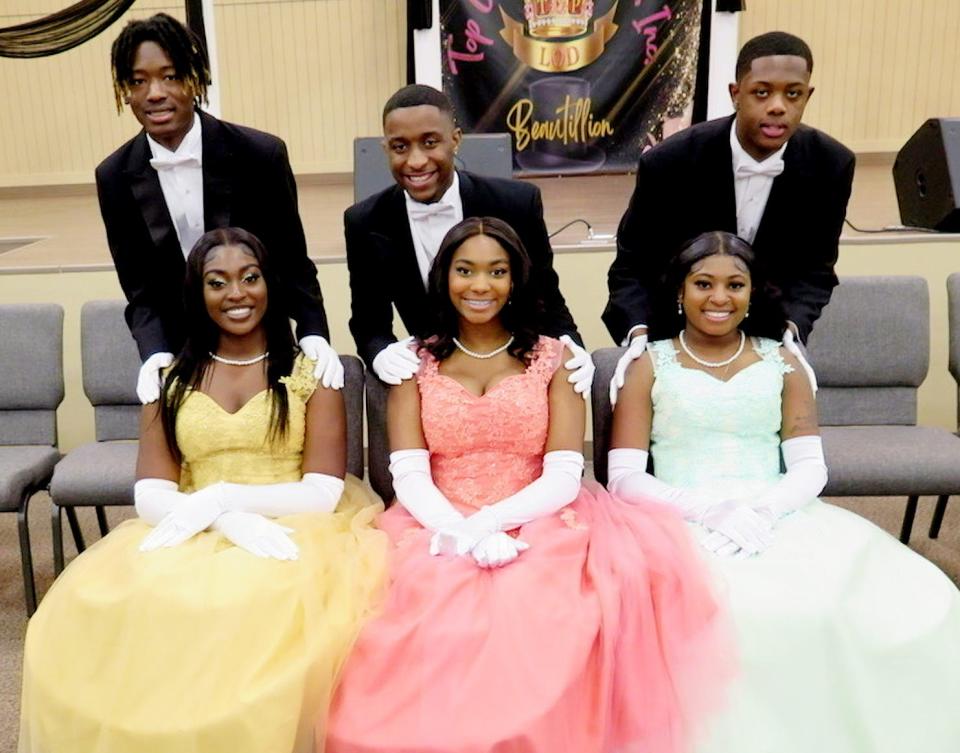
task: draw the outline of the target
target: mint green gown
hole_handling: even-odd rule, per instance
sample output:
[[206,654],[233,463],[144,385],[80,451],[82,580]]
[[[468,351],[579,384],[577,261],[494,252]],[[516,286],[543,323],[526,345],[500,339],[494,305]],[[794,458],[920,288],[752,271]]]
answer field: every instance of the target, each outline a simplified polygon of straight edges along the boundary
[[[868,521],[845,510],[814,499],[775,524],[773,544],[761,554],[747,559],[720,557],[703,550],[731,610],[738,636],[740,671],[723,714],[706,722],[698,753],[953,753],[960,751],[960,592],[938,568]],[[752,344],[761,359],[723,383],[705,372],[681,367],[671,340],[650,345],[655,372],[651,445],[655,476],[670,484],[749,498],[778,480],[780,473],[779,437],[783,375],[792,369],[781,358],[778,342],[759,339]],[[701,527],[691,524],[697,538],[707,534]]]

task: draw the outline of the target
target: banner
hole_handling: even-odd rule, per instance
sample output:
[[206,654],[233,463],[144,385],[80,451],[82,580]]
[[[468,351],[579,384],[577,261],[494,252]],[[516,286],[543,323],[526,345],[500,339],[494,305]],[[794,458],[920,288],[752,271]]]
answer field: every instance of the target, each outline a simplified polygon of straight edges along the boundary
[[635,168],[640,151],[690,123],[696,79],[703,0],[441,0],[441,35],[444,89],[453,101],[459,124],[466,133],[510,133],[513,141],[515,170],[522,174],[567,174],[628,171]]

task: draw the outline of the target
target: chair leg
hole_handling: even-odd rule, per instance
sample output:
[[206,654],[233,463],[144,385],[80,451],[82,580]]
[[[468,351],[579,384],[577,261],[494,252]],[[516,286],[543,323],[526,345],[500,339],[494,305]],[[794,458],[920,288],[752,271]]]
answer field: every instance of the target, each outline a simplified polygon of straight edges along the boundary
[[22,564],[26,610],[28,618],[33,615],[37,607],[37,601],[32,558],[30,544],[27,513],[29,501],[32,495],[32,491],[28,491],[24,495],[18,510],[18,525]]
[[929,537],[933,539],[938,538],[943,519],[949,498],[949,495],[940,495],[938,498],[929,530]]
[[910,495],[908,499],[901,530],[900,541],[904,544],[909,544],[910,537],[918,503],[918,495]]
[[82,532],[78,520],[75,507],[67,506],[65,510],[78,553],[82,553],[85,549],[85,544]]
[[109,527],[106,516],[104,507],[101,504],[95,507],[97,519],[101,536],[106,536],[109,532]]
[[55,576],[58,576],[63,570],[65,565],[62,526],[62,508],[55,503],[51,503],[51,521]]

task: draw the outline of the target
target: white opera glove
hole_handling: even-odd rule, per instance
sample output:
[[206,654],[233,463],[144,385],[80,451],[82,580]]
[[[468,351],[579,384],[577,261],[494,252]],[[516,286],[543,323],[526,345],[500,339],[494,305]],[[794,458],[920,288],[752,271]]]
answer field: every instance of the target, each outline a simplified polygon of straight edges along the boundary
[[816,394],[818,387],[816,376],[811,366],[803,354],[798,344],[795,336],[791,327],[787,326],[782,339],[782,343],[785,348],[797,358],[809,381],[813,394]]
[[420,365],[420,359],[410,347],[414,340],[413,335],[402,340],[392,343],[381,350],[373,359],[372,368],[381,381],[391,385],[398,385],[415,375]]
[[521,553],[529,548],[529,544],[519,539],[514,538],[503,532],[496,532],[484,538],[471,550],[471,554],[478,566],[487,569],[501,567],[516,559]]
[[213,527],[236,546],[262,558],[272,558],[280,560],[298,560],[299,549],[289,536],[295,530],[280,525],[257,513],[238,511],[227,511],[216,520]]
[[750,503],[753,508],[773,522],[804,506],[819,495],[826,486],[828,475],[824,458],[821,436],[811,435],[791,438],[782,442],[781,446],[786,472],[772,487]]
[[440,550],[446,553],[464,554],[470,551],[483,539],[495,533],[512,530],[532,521],[554,513],[575,500],[579,492],[584,460],[582,453],[562,450],[545,453],[543,460],[543,470],[541,476],[514,494],[498,502],[484,507],[455,525],[440,530],[436,537]]
[[646,334],[639,334],[631,340],[626,350],[618,361],[609,385],[609,395],[611,407],[615,406],[619,390],[623,388],[627,370],[631,362],[641,357],[645,351],[648,339]]
[[147,552],[158,548],[176,546],[209,527],[225,510],[222,483],[212,484],[196,492],[188,494],[170,490],[169,485],[174,482],[157,479],[144,479],[135,484],[135,502],[138,513],[147,520],[166,506],[168,511],[145,538],[139,547],[140,551]]
[[699,522],[709,530],[721,533],[746,554],[757,554],[763,551],[770,545],[772,538],[772,527],[769,520],[744,502],[736,500],[727,500],[707,510]]
[[630,448],[619,448],[608,451],[608,480],[607,487],[611,493],[627,502],[646,501],[651,498],[668,504],[678,510],[686,520],[699,523],[707,510],[725,501],[721,496],[707,492],[691,490],[671,486],[650,474],[646,471],[649,453],[645,450]]
[[168,352],[157,352],[148,357],[141,366],[138,374],[136,391],[138,398],[144,405],[154,402],[159,399],[161,384],[161,370],[171,365],[174,358],[173,354]]
[[315,335],[308,335],[299,340],[300,350],[310,359],[315,362],[314,371],[314,376],[324,388],[331,388],[338,391],[344,387],[344,369],[337,353],[323,336]]
[[[429,460],[429,452],[425,449],[408,449],[395,451],[390,454],[390,469],[393,479],[393,485],[397,500],[424,528],[435,532],[455,525],[463,520],[463,515],[450,503],[433,482]],[[440,554],[439,543],[435,535],[430,542],[430,555]]]
[[563,364],[571,373],[567,380],[574,385],[575,392],[580,393],[585,400],[589,399],[593,379],[595,371],[595,366],[589,353],[568,335],[564,335],[559,338],[573,356]]
[[269,484],[247,484],[221,483],[224,511],[241,511],[274,517],[309,512],[329,513],[335,509],[344,490],[344,480],[334,476],[318,473],[305,473],[300,482],[293,482]]

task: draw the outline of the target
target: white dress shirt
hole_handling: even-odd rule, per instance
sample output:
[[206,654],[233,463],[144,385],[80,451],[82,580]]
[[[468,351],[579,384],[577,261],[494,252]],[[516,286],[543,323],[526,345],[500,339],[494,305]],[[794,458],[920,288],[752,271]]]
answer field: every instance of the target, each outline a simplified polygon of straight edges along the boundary
[[204,232],[203,176],[202,169],[202,134],[199,115],[195,113],[192,126],[175,151],[170,151],[147,135],[148,144],[153,158],[149,162],[157,172],[164,199],[175,228],[184,258]]
[[732,154],[732,165],[736,200],[737,234],[749,243],[753,243],[769,197],[775,177],[782,173],[784,168],[783,157],[786,143],[778,150],[759,163],[743,149],[736,135],[736,123],[735,119],[730,132],[730,142]]
[[461,197],[459,191],[459,177],[455,170],[451,185],[438,201],[429,204],[416,201],[408,193],[404,192],[409,225],[421,277],[426,288],[429,271],[443,239],[449,230],[463,219],[463,210]]

